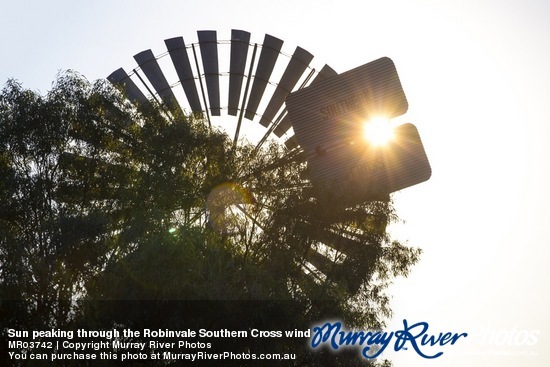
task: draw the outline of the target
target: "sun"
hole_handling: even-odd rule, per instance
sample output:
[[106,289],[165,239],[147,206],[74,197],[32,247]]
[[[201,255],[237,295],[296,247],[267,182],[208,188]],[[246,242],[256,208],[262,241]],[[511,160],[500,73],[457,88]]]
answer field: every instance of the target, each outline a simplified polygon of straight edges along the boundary
[[374,146],[382,146],[386,144],[393,139],[394,135],[393,127],[388,118],[382,117],[375,117],[370,119],[364,124],[363,129],[363,136],[368,142]]

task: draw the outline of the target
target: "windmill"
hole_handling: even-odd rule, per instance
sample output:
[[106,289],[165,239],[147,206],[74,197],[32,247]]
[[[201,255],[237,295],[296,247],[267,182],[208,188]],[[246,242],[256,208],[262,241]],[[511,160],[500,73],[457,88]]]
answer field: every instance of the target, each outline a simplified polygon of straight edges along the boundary
[[[397,155],[386,153],[356,139],[359,122],[373,116],[373,106],[377,113],[391,111],[387,117],[394,117],[407,111],[407,103],[393,63],[385,57],[340,75],[327,65],[317,68],[311,66],[313,55],[299,46],[290,55],[282,51],[284,41],[266,34],[261,43],[251,42],[251,33],[233,29],[229,40],[218,40],[217,31],[197,31],[198,42],[186,43],[181,36],[165,40],[166,51],[157,55],[148,49],[133,56],[138,65],[128,73],[123,67],[110,74],[108,80],[123,91],[129,100],[136,104],[154,104],[169,114],[183,111],[204,119],[211,126],[221,126],[232,137],[233,145],[238,146],[243,136],[256,135],[255,150],[259,151],[266,142],[273,139],[283,145],[286,152],[279,161],[261,168],[266,171],[278,169],[288,162],[307,163],[308,168],[304,175],[301,187],[293,188],[304,192],[303,212],[293,214],[304,239],[305,247],[300,265],[314,288],[324,289],[327,283],[338,284],[354,294],[358,291],[362,280],[370,274],[381,250],[379,243],[388,219],[376,210],[377,204],[387,202],[388,193],[428,180],[431,171],[416,129],[410,124],[396,128],[396,134],[405,145],[394,144],[390,150]],[[269,206],[261,208],[268,214],[260,216],[250,214],[258,211],[255,200],[247,200],[241,190],[255,194],[244,175],[230,185],[223,183],[210,194],[212,205],[205,209],[205,215],[221,217],[228,211],[240,213],[245,230],[262,231],[262,218],[269,218]],[[346,215],[350,213],[347,207],[356,207],[355,217],[360,216],[365,223],[361,228],[349,225]],[[341,206],[342,216],[333,219],[331,205]],[[331,199],[324,203],[318,192],[327,193]],[[366,202],[373,204],[358,209],[357,205]],[[317,220],[319,212],[326,212],[321,221]]]

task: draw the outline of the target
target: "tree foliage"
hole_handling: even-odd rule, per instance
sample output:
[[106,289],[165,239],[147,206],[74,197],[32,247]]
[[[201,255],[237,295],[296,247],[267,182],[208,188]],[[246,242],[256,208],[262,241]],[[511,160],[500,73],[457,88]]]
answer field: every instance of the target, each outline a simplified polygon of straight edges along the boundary
[[[300,155],[273,143],[259,150],[244,141],[234,147],[226,133],[209,127],[205,120],[152,104],[134,106],[103,80],[91,84],[76,73],[63,73],[44,97],[10,80],[0,94],[0,299],[17,301],[2,305],[2,324],[21,329],[31,326],[64,327],[85,323],[138,325],[156,317],[171,327],[188,328],[179,312],[161,307],[167,300],[225,300],[227,309],[218,315],[238,314],[252,323],[262,319],[262,312],[236,309],[231,301],[289,301],[293,305],[280,315],[289,328],[330,316],[341,318],[350,326],[380,328],[391,312],[384,290],[394,276],[406,276],[421,252],[391,240],[385,227],[396,218],[390,199],[343,207],[338,199],[308,185],[306,165]],[[137,309],[127,302],[101,302],[107,300],[143,301]],[[306,359],[313,363],[318,356],[309,355]]]

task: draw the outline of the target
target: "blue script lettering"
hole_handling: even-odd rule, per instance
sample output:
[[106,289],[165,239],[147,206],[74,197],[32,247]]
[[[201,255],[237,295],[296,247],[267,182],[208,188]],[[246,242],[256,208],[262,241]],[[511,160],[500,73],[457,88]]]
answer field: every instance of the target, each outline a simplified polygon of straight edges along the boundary
[[[389,334],[385,332],[359,331],[360,332],[348,331],[341,331],[341,323],[337,322],[332,324],[328,322],[322,326],[313,328],[312,347],[315,348],[322,343],[326,343],[330,338],[330,346],[335,350],[339,349],[342,346],[353,346],[357,345],[362,346],[366,344],[362,351],[362,355],[366,358],[375,358],[383,352],[390,342],[393,336],[393,331]],[[371,350],[371,345],[382,346],[369,355],[368,351]]]
[[[394,348],[395,352],[401,350],[405,345],[407,341],[409,341],[414,350],[423,357],[429,359],[437,358],[443,354],[443,352],[436,353],[435,355],[430,356],[423,354],[418,345],[417,340],[420,336],[420,344],[424,346],[429,344],[429,346],[434,346],[438,344],[442,346],[446,344],[450,341],[452,346],[461,336],[466,337],[467,333],[456,334],[446,333],[447,334],[440,333],[437,338],[433,335],[430,336],[425,334],[429,327],[428,322],[420,322],[410,326],[408,326],[407,320],[403,320],[404,330],[395,333],[397,339]],[[422,329],[414,336],[411,331],[420,327]]]
[[378,357],[386,348],[395,336],[394,351],[400,351],[409,343],[419,356],[429,359],[440,357],[444,352],[441,351],[432,355],[425,354],[419,346],[427,346],[432,347],[438,345],[442,346],[449,344],[454,345],[460,337],[467,337],[468,333],[440,333],[436,336],[427,334],[429,326],[428,322],[420,322],[413,325],[409,326],[407,320],[403,320],[403,330],[399,330],[394,332],[368,331],[343,331],[341,322],[326,322],[323,326],[314,326],[311,342],[312,349],[324,344],[329,344],[332,349],[337,350],[341,347],[348,346],[362,346],[363,348],[361,353],[363,357],[370,359]]

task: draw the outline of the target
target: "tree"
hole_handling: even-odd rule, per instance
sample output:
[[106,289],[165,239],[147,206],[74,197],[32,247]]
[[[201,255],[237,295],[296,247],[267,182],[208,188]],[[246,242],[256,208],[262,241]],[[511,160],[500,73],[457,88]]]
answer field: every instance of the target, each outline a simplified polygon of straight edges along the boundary
[[[342,201],[308,184],[306,166],[298,151],[288,151],[273,142],[260,150],[245,142],[235,147],[225,133],[211,128],[202,119],[165,106],[150,104],[134,106],[103,80],[91,84],[76,73],[61,74],[51,90],[43,97],[10,80],[0,95],[0,299],[17,301],[2,305],[2,317],[11,328],[30,328],[35,325],[59,328],[94,323],[102,327],[120,325],[149,327],[153,324],[187,328],[190,320],[168,305],[167,300],[210,300],[216,305],[212,310],[196,309],[196,325],[210,317],[254,325],[266,321],[265,311],[288,327],[307,327],[311,321],[327,317],[339,317],[350,326],[380,328],[391,311],[384,290],[393,277],[407,274],[421,252],[390,240],[385,226],[396,217],[389,199],[347,207],[338,204]],[[321,356],[348,364],[357,356],[305,353],[303,363],[318,363]],[[242,302],[257,302],[254,308],[242,309]],[[282,350],[292,350],[292,346],[281,343]]]

